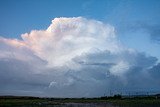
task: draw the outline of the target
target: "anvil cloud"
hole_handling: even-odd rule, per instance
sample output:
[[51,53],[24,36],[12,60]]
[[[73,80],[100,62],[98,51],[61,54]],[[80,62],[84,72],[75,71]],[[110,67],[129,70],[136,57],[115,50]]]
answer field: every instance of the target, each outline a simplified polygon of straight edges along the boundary
[[0,38],[0,85],[3,87],[0,87],[0,94],[2,95],[6,94],[21,95],[49,96],[56,97],[83,97],[102,96],[104,93],[109,95],[109,91],[112,90],[116,93],[120,92],[131,91],[135,91],[139,90],[141,91],[160,90],[160,79],[156,78],[155,74],[159,74],[159,70],[154,70],[160,68],[156,58],[137,51],[121,44],[117,37],[114,27],[108,24],[95,20],[88,19],[81,17],[65,18],[55,18],[52,22],[50,26],[45,30],[34,30],[29,33],[21,34],[22,39],[14,39]]

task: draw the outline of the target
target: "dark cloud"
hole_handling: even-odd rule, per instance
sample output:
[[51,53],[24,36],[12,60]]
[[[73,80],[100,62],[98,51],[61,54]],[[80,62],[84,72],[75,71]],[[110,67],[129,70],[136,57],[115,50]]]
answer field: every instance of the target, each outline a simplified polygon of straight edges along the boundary
[[159,78],[160,74],[160,63],[157,64],[150,69],[149,70],[150,75],[154,78]]
[[[67,71],[64,69],[59,71],[54,69],[42,69],[41,68],[41,73],[35,73],[36,70],[40,70],[36,68],[34,64],[28,64],[31,62],[24,62],[19,60],[11,59],[1,59],[0,64],[0,85],[4,87],[1,87],[0,90],[1,94],[8,93],[15,95],[33,95],[37,96],[72,97],[88,97],[101,96],[105,94],[108,95],[110,94],[110,90],[112,90],[112,93],[124,93],[127,91],[139,90],[142,91],[148,91],[149,89],[156,90],[160,89],[159,84],[159,72],[160,68],[159,64],[149,69],[145,68],[152,65],[151,64],[155,63],[157,61],[152,57],[148,57],[148,58],[141,54],[142,55],[137,55],[142,59],[145,61],[139,61],[138,60],[137,65],[133,66],[129,69],[125,75],[121,76],[116,75],[112,74],[110,70],[109,70],[112,65],[113,64],[109,64],[110,66],[103,64],[99,66],[99,63],[94,66],[92,64],[83,66],[83,68],[77,71],[75,70],[67,70]],[[147,63],[143,63],[147,61],[152,63],[149,64]],[[44,65],[37,65],[43,68]],[[146,64],[146,66],[143,65]]]

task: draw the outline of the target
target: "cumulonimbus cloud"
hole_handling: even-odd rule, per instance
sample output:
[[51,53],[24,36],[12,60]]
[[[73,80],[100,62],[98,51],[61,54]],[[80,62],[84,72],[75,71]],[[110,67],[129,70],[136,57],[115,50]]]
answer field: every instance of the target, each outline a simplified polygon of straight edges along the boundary
[[[43,96],[70,97],[99,96],[109,92],[109,90],[113,89],[118,92],[127,90],[131,90],[135,88],[143,90],[148,87],[152,87],[154,89],[156,85],[160,90],[157,82],[155,85],[149,83],[141,86],[140,83],[135,84],[137,80],[144,81],[148,81],[153,79],[153,75],[149,75],[153,68],[157,63],[157,58],[150,56],[148,56],[143,53],[138,52],[125,46],[123,46],[117,38],[114,27],[99,21],[87,19],[82,17],[75,17],[71,18],[55,18],[52,22],[50,26],[45,30],[34,30],[29,33],[22,34],[22,40],[12,39],[0,38],[0,77],[4,77],[0,79],[0,82],[4,87],[0,88],[1,92],[0,94],[5,94],[9,91],[15,94],[19,94],[14,90],[21,90],[23,95],[27,91],[32,92],[31,96],[32,95]],[[4,85],[3,81],[4,82],[8,83]],[[130,85],[131,82],[134,85]],[[30,79],[26,77],[27,75]]]

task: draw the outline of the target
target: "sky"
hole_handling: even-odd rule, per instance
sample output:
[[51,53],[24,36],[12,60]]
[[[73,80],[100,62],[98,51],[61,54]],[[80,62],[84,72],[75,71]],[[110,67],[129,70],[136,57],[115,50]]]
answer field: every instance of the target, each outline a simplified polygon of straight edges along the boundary
[[1,0],[0,3],[0,87],[0,95],[21,95],[59,97],[92,97],[106,95],[110,95],[110,90],[114,93],[141,92],[160,92],[160,23],[160,1],[158,0],[11,0]]

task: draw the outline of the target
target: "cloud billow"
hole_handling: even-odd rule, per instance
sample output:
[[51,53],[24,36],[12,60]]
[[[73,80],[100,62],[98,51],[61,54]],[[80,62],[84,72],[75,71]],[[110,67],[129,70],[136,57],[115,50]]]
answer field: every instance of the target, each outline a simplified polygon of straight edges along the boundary
[[[130,90],[139,89],[142,91],[147,91],[146,88],[150,88],[158,90],[160,87],[159,82],[157,82],[153,85],[149,80],[156,81],[160,81],[153,72],[155,67],[159,69],[159,65],[157,65],[157,58],[141,53],[122,45],[116,36],[114,27],[99,21],[88,19],[81,17],[65,18],[55,18],[52,22],[50,26],[45,30],[34,30],[29,33],[22,34],[22,40],[12,39],[0,38],[0,86],[4,85],[0,89],[0,94],[27,95],[43,96],[62,97],[86,97],[101,96],[105,94],[109,95],[110,90],[112,90],[116,93],[120,92],[124,92]],[[157,73],[158,71],[154,72]]]

